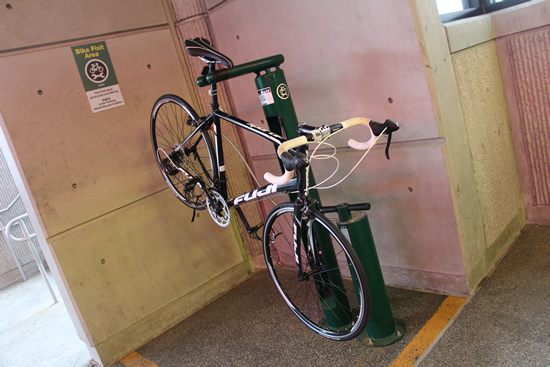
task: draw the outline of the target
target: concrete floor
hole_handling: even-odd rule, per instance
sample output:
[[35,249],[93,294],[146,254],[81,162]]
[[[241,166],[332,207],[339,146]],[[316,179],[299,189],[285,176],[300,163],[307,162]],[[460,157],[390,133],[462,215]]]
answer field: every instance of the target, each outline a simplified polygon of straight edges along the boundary
[[465,307],[458,319],[439,341],[433,350],[426,357],[420,366],[550,366],[550,226],[528,225],[524,230],[494,273],[485,282],[479,291]]
[[[388,366],[401,355],[406,346],[414,343],[420,330],[435,313],[447,296],[388,287],[388,294],[394,316],[405,323],[407,330],[404,338],[395,344],[381,348],[367,347],[357,341],[333,342],[320,337],[306,329],[288,310],[276,292],[266,271],[256,273],[242,284],[136,351],[145,362],[136,366],[146,365],[163,367],[184,366]],[[550,305],[550,226],[528,225],[517,239],[500,265],[475,295],[471,297],[458,315],[420,358],[410,363],[396,362],[398,366],[487,366],[550,366],[550,329],[548,325]],[[113,366],[120,367],[132,365],[123,359]]]
[[[141,359],[130,363],[124,359],[112,366],[160,366],[388,366],[417,341],[447,297],[442,295],[388,287],[388,294],[394,316],[405,323],[407,330],[403,339],[392,345],[380,348],[367,347],[355,340],[347,342],[332,342],[318,336],[307,329],[293,316],[275,291],[267,272],[260,270],[239,286],[211,303],[190,317],[137,350],[133,355]],[[395,365],[445,366],[550,366],[550,329],[548,325],[550,305],[550,226],[528,225],[522,232],[502,262],[474,296],[470,298],[462,310],[422,357],[408,364],[400,362]],[[0,366],[83,367],[91,365],[83,342],[79,341],[65,311],[65,321],[39,322],[39,318],[60,312],[62,304],[54,305],[42,279],[38,276],[17,286],[34,281],[43,290],[41,298],[33,290],[26,302],[34,305],[28,314],[21,313],[14,319],[5,317],[7,307],[17,307],[17,300],[7,295],[11,289],[0,290]],[[70,341],[56,341],[54,334],[70,334],[74,333]],[[67,351],[72,357],[62,355]]]
[[[176,366],[353,366],[362,361],[374,366],[387,366],[396,358],[404,347],[435,312],[445,297],[440,295],[393,288],[388,289],[390,300],[396,305],[393,309],[394,316],[403,321],[407,327],[407,332],[402,340],[393,345],[382,348],[367,348],[356,340],[345,342],[336,342],[325,339],[310,331],[292,314],[276,291],[267,271],[259,271],[242,284],[141,348],[136,352],[161,367]],[[126,366],[122,363],[116,363],[117,367]],[[406,303],[407,307],[397,307]]]

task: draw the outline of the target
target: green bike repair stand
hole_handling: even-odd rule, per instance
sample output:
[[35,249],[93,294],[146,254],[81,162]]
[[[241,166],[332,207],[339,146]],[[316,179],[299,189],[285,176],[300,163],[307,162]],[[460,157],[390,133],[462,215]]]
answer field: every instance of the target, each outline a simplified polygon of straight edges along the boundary
[[[277,67],[264,70],[264,74],[257,73],[255,80],[257,88],[270,131],[289,139],[298,138],[298,121],[283,70]],[[350,315],[345,315],[350,308],[345,293],[340,291],[344,288],[343,280],[340,274],[329,275],[333,288],[333,292],[329,297],[325,297],[323,292],[319,291],[326,324],[334,329],[346,327],[341,320],[349,320]],[[337,256],[334,252],[330,236],[318,235],[317,239],[320,247],[325,255],[326,265],[330,268],[338,268]],[[309,196],[321,203],[317,190],[309,190]],[[315,186],[315,179],[310,171],[309,180],[310,187]],[[303,237],[303,241],[308,240]]]
[[298,137],[298,120],[295,111],[290,93],[283,70],[276,66],[275,70],[266,70],[263,75],[258,74],[255,80],[257,88],[270,131],[290,139]]
[[348,204],[344,203],[337,206],[339,219],[338,226],[341,231],[350,241],[363,267],[369,283],[370,299],[372,299],[370,317],[366,329],[358,338],[364,344],[368,346],[378,347],[385,346],[395,343],[403,337],[405,333],[405,326],[403,322],[393,317],[388,298],[382,273],[373,238],[367,215],[365,212],[354,218],[348,209]]
[[[257,88],[270,131],[286,138],[290,140],[299,136],[298,131],[298,121],[283,70],[276,66],[273,70],[265,70],[264,74],[257,73],[255,80]],[[320,198],[317,190],[309,190],[310,196],[321,204]],[[310,172],[309,179],[310,188],[315,185],[315,181],[312,172]],[[280,170],[284,172],[282,165]]]
[[[391,311],[372,236],[366,215],[358,220],[354,220],[347,209],[339,209],[340,219],[346,225],[350,235],[352,243],[366,272],[369,280],[371,299],[375,300],[371,306],[371,314],[366,331],[361,334],[359,338],[362,343],[369,346],[384,346],[394,343],[403,337],[405,330],[404,324],[399,320],[394,320]],[[270,131],[290,139],[298,137],[298,121],[283,70],[277,67],[264,70],[264,74],[258,73],[255,79],[257,88]],[[342,326],[333,315],[344,311],[331,308],[325,310],[326,323],[333,327]],[[323,245],[324,240],[331,241],[331,238],[325,239],[319,238],[323,251],[332,249],[330,243]],[[317,190],[309,190],[309,196],[321,203]],[[315,185],[315,181],[310,171],[309,183],[311,187]],[[330,300],[322,300],[323,305],[331,304]],[[332,280],[341,283],[341,278]],[[334,255],[335,266],[337,266],[336,256]],[[342,204],[343,208],[348,204]]]

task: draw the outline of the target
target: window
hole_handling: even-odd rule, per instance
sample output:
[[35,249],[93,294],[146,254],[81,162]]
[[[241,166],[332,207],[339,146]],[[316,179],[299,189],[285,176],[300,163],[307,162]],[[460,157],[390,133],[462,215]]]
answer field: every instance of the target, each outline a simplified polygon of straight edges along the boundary
[[485,14],[530,1],[531,0],[437,0],[437,4],[441,20],[443,23],[475,16]]

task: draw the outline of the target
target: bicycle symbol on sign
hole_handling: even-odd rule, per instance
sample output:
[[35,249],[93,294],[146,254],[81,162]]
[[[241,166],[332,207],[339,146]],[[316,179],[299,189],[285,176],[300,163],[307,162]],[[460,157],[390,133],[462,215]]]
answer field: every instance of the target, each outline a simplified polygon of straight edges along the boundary
[[106,80],[108,76],[108,69],[106,65],[101,61],[96,59],[94,60],[90,60],[86,65],[85,71],[87,76],[91,81],[96,83],[100,83]]

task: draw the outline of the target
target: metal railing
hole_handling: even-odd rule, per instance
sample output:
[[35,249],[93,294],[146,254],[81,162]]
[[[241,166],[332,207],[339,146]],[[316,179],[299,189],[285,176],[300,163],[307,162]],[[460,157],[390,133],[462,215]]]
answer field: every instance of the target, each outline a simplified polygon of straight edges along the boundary
[[[38,237],[35,233],[31,233],[24,219],[28,218],[28,213],[16,217],[9,221],[4,230],[5,235],[8,240],[9,245],[24,279],[27,280],[23,270],[11,245],[10,240],[21,242],[26,242],[40,272],[43,278],[46,283],[54,301],[54,304],[58,302],[49,279],[46,273],[45,269],[35,245],[31,239]],[[19,225],[23,232],[23,237],[16,237],[13,232],[12,232],[16,225]]]
[[[4,235],[5,228],[0,217],[0,229],[2,233],[2,236],[5,236],[5,242],[9,250],[13,261],[16,265],[23,279],[27,281],[27,278],[22,267],[22,265],[11,242],[7,236]],[[18,200],[20,197],[19,193],[11,202],[6,208],[0,210],[0,216],[5,213],[9,212]]]

